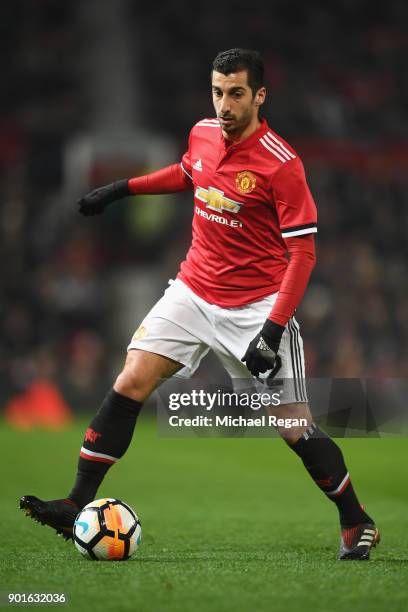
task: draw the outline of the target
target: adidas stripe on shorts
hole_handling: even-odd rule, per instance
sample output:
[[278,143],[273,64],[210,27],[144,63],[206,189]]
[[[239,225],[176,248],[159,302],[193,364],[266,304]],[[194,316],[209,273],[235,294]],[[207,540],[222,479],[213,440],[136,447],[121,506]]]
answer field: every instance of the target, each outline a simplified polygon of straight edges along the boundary
[[[139,349],[160,354],[184,365],[175,376],[189,378],[194,374],[204,356],[211,350],[216,354],[230,376],[235,390],[246,387],[249,378],[257,387],[256,391],[261,391],[272,382],[268,378],[268,371],[255,379],[241,360],[250,342],[260,330],[270,312],[278,294],[276,293],[254,303],[234,308],[223,308],[209,303],[198,296],[180,280],[169,281],[169,286],[162,297],[152,308],[136,331],[127,349]],[[279,349],[282,365],[273,382],[274,387],[281,387],[281,403],[307,402],[305,378],[303,343],[297,321],[293,316],[286,326]]]

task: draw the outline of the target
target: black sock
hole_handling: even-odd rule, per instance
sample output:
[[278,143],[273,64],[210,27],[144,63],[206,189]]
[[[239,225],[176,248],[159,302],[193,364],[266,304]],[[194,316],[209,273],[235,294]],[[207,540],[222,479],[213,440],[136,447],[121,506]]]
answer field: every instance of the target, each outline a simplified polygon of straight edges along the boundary
[[342,452],[335,442],[313,423],[296,443],[290,446],[302,460],[311,477],[328,498],[335,503],[339,512],[341,527],[350,527],[362,523],[373,523],[371,517],[364,512],[355,494],[344,460]]
[[77,503],[81,508],[94,499],[99,486],[108,470],[126,451],[131,441],[138,415],[142,406],[142,403],[121,395],[112,389],[108,393],[85,433],[85,437],[80,453],[76,481],[72,490],[68,497]]

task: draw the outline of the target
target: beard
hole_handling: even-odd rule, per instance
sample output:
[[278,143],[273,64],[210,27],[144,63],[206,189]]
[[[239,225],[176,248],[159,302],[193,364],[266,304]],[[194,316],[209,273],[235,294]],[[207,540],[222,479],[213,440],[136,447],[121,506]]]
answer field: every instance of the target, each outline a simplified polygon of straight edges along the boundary
[[238,118],[234,115],[220,116],[217,118],[222,119],[231,119],[231,122],[227,123],[221,123],[222,131],[229,135],[239,134],[243,132],[247,128],[250,123],[252,119],[253,115],[252,109],[247,109],[249,110],[244,111],[242,115]]

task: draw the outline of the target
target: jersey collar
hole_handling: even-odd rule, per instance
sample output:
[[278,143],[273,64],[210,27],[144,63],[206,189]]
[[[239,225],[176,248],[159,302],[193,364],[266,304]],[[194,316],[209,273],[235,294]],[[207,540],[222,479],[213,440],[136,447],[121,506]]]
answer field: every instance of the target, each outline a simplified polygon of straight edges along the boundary
[[268,132],[269,127],[265,118],[261,118],[261,125],[248,137],[242,141],[237,143],[233,143],[229,144],[224,137],[221,129],[221,138],[225,148],[227,151],[231,149],[243,149],[252,147],[253,144]]

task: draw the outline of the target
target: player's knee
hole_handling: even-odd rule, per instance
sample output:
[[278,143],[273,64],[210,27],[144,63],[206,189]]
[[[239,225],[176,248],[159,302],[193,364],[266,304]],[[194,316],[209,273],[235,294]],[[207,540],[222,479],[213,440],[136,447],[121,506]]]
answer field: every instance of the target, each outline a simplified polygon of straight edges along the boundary
[[287,444],[292,445],[296,443],[300,439],[307,429],[307,425],[302,426],[292,426],[289,428],[278,428],[279,434],[284,440]]
[[287,404],[283,405],[276,409],[270,409],[269,413],[277,417],[277,424],[276,428],[283,439],[290,445],[295,443],[300,439],[312,422],[312,417],[307,403],[302,403]]
[[143,377],[139,368],[133,367],[126,365],[115,381],[114,388],[117,392],[138,401],[144,401],[152,391],[147,385],[145,377]]

